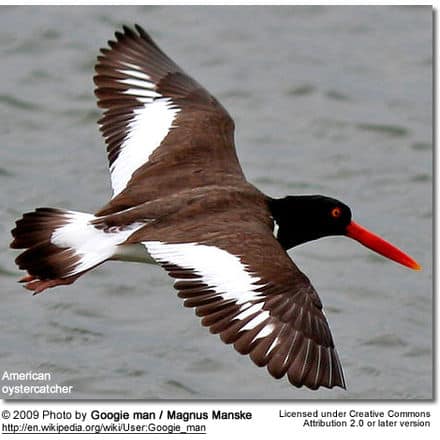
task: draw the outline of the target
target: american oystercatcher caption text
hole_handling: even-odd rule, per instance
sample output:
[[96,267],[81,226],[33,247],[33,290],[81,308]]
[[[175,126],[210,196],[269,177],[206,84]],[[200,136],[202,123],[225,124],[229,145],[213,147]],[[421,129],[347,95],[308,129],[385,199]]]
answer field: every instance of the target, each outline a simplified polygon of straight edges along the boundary
[[72,385],[67,385],[52,383],[52,374],[48,372],[36,371],[31,370],[26,372],[8,371],[3,371],[1,378],[1,387],[2,397],[7,399],[20,397],[23,398],[39,398],[50,397],[55,398],[59,397],[61,398],[72,393],[73,387]]

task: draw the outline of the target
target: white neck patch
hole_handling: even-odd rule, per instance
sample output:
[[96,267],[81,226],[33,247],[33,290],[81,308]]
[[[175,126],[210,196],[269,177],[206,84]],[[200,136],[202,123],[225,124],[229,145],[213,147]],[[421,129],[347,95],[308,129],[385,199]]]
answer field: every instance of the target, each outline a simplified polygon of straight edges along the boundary
[[279,226],[275,219],[275,218],[272,217],[273,223],[274,223],[273,234],[275,238],[278,238]]

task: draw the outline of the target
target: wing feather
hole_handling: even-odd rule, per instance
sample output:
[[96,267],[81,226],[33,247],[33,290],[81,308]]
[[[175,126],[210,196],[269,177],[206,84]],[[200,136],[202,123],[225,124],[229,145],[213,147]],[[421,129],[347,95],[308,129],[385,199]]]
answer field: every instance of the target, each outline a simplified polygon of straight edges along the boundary
[[[113,199],[96,214],[106,215],[123,210],[135,205],[187,189],[220,182],[229,176],[233,179],[244,180],[243,174],[236,155],[233,136],[234,128],[233,120],[219,102],[161,51],[148,34],[137,25],[134,30],[124,26],[123,32],[115,32],[116,41],[109,41],[109,48],[102,49],[97,63],[95,80],[98,105],[106,111],[99,122],[101,131],[106,141],[113,193]],[[165,183],[158,182],[158,175]]]
[[[276,240],[265,231],[246,235],[246,241],[232,239],[229,231],[228,240],[223,240],[219,233],[214,240],[202,240],[198,242],[175,242],[147,241],[143,242],[150,254],[176,279],[175,286],[186,306],[195,308],[197,316],[202,317],[202,325],[209,327],[212,333],[218,334],[225,343],[232,344],[239,353],[248,355],[257,366],[266,366],[270,374],[276,378],[287,377],[291,384],[298,387],[305,386],[315,389],[321,386],[331,388],[335,386],[346,388],[342,369],[319,297],[307,278],[295,265]],[[248,252],[256,246],[265,250],[259,259]]]

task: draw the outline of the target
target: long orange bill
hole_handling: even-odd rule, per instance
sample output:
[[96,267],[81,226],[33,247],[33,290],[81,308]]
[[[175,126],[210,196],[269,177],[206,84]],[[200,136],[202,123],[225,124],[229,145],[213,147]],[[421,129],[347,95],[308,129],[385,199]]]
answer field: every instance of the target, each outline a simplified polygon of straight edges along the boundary
[[421,266],[413,259],[395,246],[353,221],[346,228],[346,235],[351,238],[358,241],[365,246],[382,255],[414,270],[421,270]]

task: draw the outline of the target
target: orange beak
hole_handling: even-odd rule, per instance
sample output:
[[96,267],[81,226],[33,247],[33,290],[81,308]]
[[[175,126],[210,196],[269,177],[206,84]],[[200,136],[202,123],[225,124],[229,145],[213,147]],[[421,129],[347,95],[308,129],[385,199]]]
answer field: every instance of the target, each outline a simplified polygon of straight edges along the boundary
[[353,221],[346,227],[346,235],[374,251],[388,258],[397,262],[414,270],[421,270],[422,267],[413,259],[395,246]]

